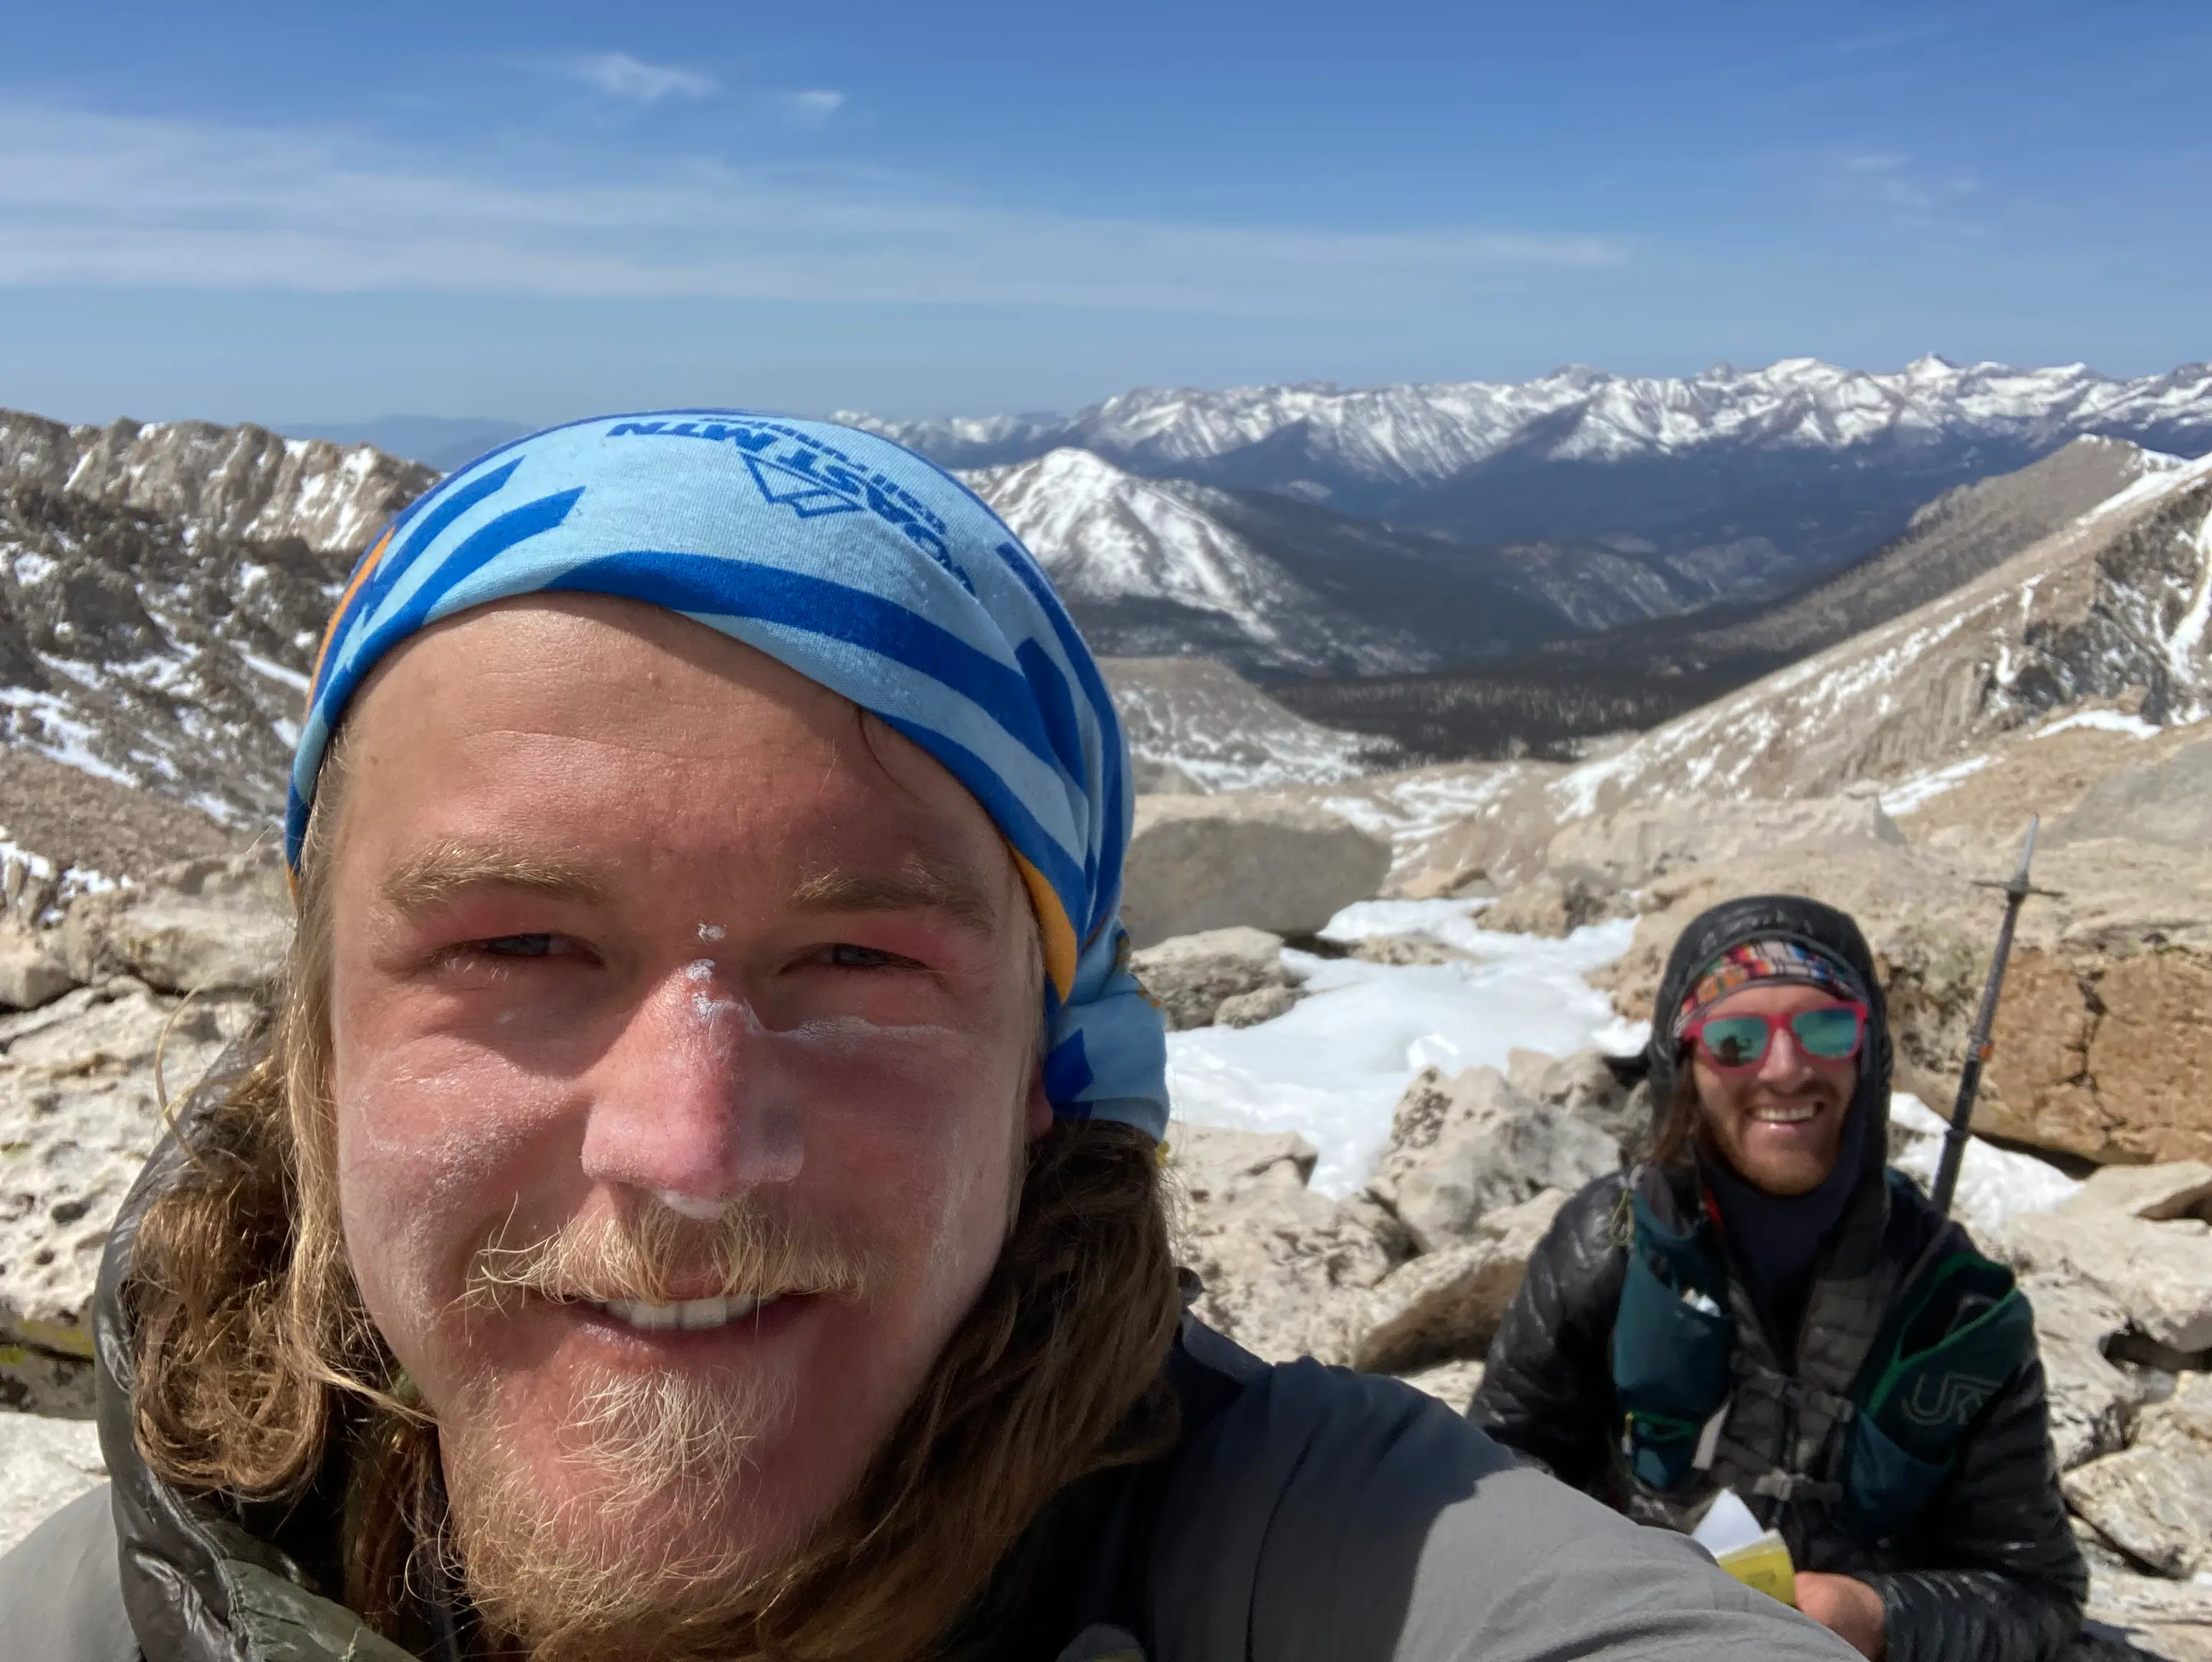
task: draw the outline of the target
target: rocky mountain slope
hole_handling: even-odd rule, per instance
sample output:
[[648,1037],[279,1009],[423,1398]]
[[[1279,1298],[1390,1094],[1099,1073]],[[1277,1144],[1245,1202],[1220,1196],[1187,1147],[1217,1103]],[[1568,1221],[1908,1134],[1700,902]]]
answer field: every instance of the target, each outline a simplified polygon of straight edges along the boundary
[[[1308,680],[1279,695],[1314,720],[1358,723],[1427,756],[1572,755],[1577,744],[1596,734],[1650,728],[1960,587],[2139,481],[2184,466],[2183,461],[2123,441],[2087,437],[2023,469],[1956,488],[1921,508],[1903,535],[1836,571],[1768,597],[1719,600],[1687,617],[1656,618],[1560,638],[1534,651],[1416,675]],[[1618,573],[1594,569],[1583,578],[1601,595],[1622,592]]]
[[2027,466],[1948,490],[1917,510],[1904,533],[1829,575],[1776,597],[1706,606],[1696,618],[1624,627],[1598,636],[1569,638],[1548,648],[1569,657],[1618,667],[1633,664],[1656,675],[1723,672],[1747,680],[1849,638],[1948,593],[2049,535],[2139,480],[2182,466],[2182,460],[2122,441],[2086,436]]
[[349,557],[363,546],[384,521],[435,481],[437,471],[359,444],[342,447],[326,441],[288,439],[252,424],[225,428],[199,422],[148,424],[121,419],[103,428],[62,423],[15,411],[0,411],[0,484],[27,485],[161,516],[189,533],[271,543],[295,538],[318,555]]
[[1892,778],[1959,761],[1961,750],[2086,699],[2136,697],[2142,721],[2159,726],[2203,715],[2212,691],[2207,624],[2212,621],[2212,458],[2151,473],[2067,526],[1957,589],[1643,736],[1615,754],[1574,770],[1557,786],[1564,799],[1591,809],[1666,795],[1787,796],[1835,789],[1857,778]]
[[236,825],[263,825],[281,811],[289,755],[314,645],[350,561],[350,552],[319,553],[295,535],[274,542],[249,541],[190,521],[33,483],[0,484],[0,745],[34,752],[124,784],[142,785]]
[[1061,448],[1029,463],[964,476],[1042,562],[1087,637],[1101,650],[1127,656],[1200,652],[1259,674],[1367,673],[1464,661],[1553,639],[1575,627],[1563,612],[1495,569],[1482,553],[1284,501],[1273,502],[1181,481],[1150,481],[1128,473],[1084,450]]
[[[434,472],[368,447],[285,439],[257,427],[121,422],[96,429],[0,411],[0,746],[58,761],[108,781],[145,787],[230,825],[261,828],[281,809],[288,753],[314,645],[355,555],[387,517],[434,481]],[[0,804],[0,827],[32,817]]]
[[1522,384],[1442,383],[1348,390],[1324,385],[1133,391],[1074,414],[915,422],[860,421],[959,467],[1004,466],[1067,447],[1086,449],[1133,473],[1285,494],[1482,544],[1619,539],[1664,552],[1749,551],[1763,543],[1804,576],[1901,533],[1916,508],[1949,487],[2024,466],[2084,434],[2108,435],[2187,457],[2212,449],[2212,367],[2187,364],[2163,375],[2115,380],[2080,365],[2027,370],[1927,357],[1892,374],[1873,374],[1798,358],[1747,372],[1724,365],[1685,378],[1631,378],[1574,367]]
[[1207,793],[1334,782],[1389,767],[1401,759],[1393,744],[1304,721],[1218,661],[1187,656],[1164,658],[1104,658],[1101,663],[1135,763],[1138,790],[1147,794]]

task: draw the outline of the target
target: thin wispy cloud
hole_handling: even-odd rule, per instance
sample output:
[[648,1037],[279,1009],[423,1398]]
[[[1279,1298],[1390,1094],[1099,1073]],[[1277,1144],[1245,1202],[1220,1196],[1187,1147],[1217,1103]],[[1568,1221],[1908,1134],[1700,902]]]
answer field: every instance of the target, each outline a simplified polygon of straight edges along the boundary
[[883,171],[734,167],[701,160],[617,185],[522,180],[412,164],[395,153],[299,131],[144,120],[0,101],[0,283],[336,291],[386,289],[597,297],[1038,304],[1271,314],[1347,314],[1457,295],[1504,271],[1613,265],[1628,254],[1614,239],[1468,228],[1394,233],[1086,217],[1006,208]]
[[826,124],[846,103],[846,96],[842,92],[823,89],[806,89],[775,94],[771,101],[773,107],[793,125],[807,129],[817,129]]
[[1936,170],[1919,167],[1909,154],[1890,151],[1843,152],[1832,160],[1833,174],[1845,193],[1868,199],[1891,210],[1894,217],[1905,222],[1927,222],[1979,190],[1978,181],[1970,174],[1955,170]]
[[1919,46],[1951,31],[1952,20],[1932,16],[1907,25],[1840,37],[1810,44],[1802,55],[1809,61],[1837,61],[1884,57],[1896,53],[1901,48]]
[[544,60],[544,67],[611,99],[647,107],[672,97],[693,100],[707,97],[717,91],[716,80],[702,72],[678,66],[653,64],[622,52],[574,55]]

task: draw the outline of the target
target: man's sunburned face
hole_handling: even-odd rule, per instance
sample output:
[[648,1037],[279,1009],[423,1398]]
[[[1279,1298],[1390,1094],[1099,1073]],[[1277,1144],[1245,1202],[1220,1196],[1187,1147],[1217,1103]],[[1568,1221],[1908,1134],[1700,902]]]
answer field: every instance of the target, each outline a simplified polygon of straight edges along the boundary
[[538,1564],[635,1590],[752,1573],[781,1562],[852,1488],[981,1289],[1005,1239],[1024,1142],[1049,1123],[1036,1072],[1035,928],[1012,860],[980,806],[925,753],[763,655],[670,613],[580,596],[483,608],[417,637],[386,663],[353,709],[333,866],[333,1087],[345,1242],[370,1316],[437,1419],[462,1539],[492,1580]]
[[[1808,1055],[1786,1026],[1771,1036],[1766,1054],[1759,1065],[1733,1071],[1717,1068],[1693,1049],[1692,1071],[1705,1133],[1732,1169],[1756,1187],[1778,1196],[1807,1194],[1818,1186],[1836,1164],[1846,1113],[1857,1082],[1858,1057],[1829,1060]],[[1745,1014],[1788,1015],[1837,1003],[1832,993],[1802,984],[1745,987],[1711,1008],[1708,1016]]]

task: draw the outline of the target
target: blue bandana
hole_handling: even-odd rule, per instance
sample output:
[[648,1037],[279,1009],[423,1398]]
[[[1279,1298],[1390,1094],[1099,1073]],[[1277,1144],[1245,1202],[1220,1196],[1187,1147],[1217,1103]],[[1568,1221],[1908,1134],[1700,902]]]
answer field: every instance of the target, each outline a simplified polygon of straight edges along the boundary
[[981,500],[939,468],[890,441],[839,425],[725,411],[678,410],[569,423],[507,445],[452,475],[398,516],[363,556],[337,604],[317,661],[287,805],[287,857],[295,869],[321,760],[349,698],[382,657],[416,632],[474,606],[529,594],[565,592],[623,596],[665,607],[752,646],[870,712],[929,752],[976,797],[1013,852],[1041,926],[1047,971],[1046,1092],[1061,1117],[1115,1119],[1164,1137],[1167,1117],[1163,1020],[1131,976],[1118,912],[1132,809],[1126,744],[1098,668],[1035,559]]

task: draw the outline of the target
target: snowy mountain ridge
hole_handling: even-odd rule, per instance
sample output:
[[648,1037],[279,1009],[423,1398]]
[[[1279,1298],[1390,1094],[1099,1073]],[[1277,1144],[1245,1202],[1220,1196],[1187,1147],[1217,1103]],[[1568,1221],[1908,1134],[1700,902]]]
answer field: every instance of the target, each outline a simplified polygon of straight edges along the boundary
[[[2112,378],[2081,364],[2022,369],[1989,362],[1963,366],[1929,355],[1887,374],[1849,369],[1801,356],[1747,372],[1723,363],[1691,377],[1632,377],[1574,365],[1522,383],[1443,382],[1348,389],[1321,383],[1204,390],[1141,388],[1118,395],[1069,416],[1032,415],[897,422],[847,412],[837,417],[921,449],[951,466],[1004,465],[1066,446],[1089,449],[1141,473],[1202,473],[1229,457],[1291,437],[1316,470],[1384,488],[1432,485],[1516,447],[1534,445],[1546,460],[1613,462],[1747,444],[1781,449],[1844,450],[1881,440],[1993,439],[2048,448],[2084,434],[2106,433],[2187,454],[2212,447],[2212,365],[2189,363],[2161,375]],[[1324,499],[1340,487],[1318,477],[1302,493]]]
[[393,457],[367,444],[342,446],[322,440],[289,439],[252,423],[225,427],[198,421],[144,423],[121,418],[104,427],[64,423],[0,409],[0,486],[26,485],[162,516],[191,534],[272,544],[296,536],[316,555],[349,557],[362,548],[387,518],[436,480],[436,470]]

